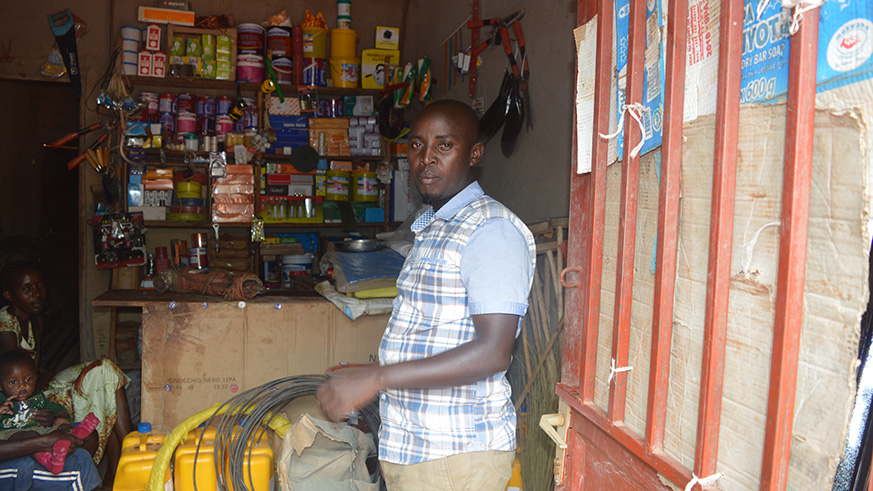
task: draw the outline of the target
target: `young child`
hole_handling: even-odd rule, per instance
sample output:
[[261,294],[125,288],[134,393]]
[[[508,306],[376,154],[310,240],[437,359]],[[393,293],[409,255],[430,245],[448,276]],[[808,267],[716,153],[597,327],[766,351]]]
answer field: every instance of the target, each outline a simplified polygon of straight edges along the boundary
[[[30,438],[60,429],[76,437],[83,439],[94,430],[99,421],[92,413],[87,415],[82,422],[70,429],[70,416],[63,406],[52,402],[41,392],[35,392],[37,371],[34,360],[26,352],[19,350],[11,350],[0,355],[0,387],[3,393],[0,397],[0,440],[20,440]],[[51,452],[36,452],[33,457],[55,475],[63,470],[65,458],[71,441],[62,439],[55,442]],[[50,410],[55,416],[52,426],[40,426],[38,421],[34,418],[34,412],[41,409]]]

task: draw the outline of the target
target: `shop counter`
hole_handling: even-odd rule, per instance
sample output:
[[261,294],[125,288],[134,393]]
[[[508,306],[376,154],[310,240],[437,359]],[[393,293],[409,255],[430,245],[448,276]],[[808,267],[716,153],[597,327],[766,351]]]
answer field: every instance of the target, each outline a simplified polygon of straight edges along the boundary
[[164,293],[128,291],[112,291],[100,296],[91,303],[96,307],[140,307],[142,311],[142,420],[163,431],[169,431],[188,417],[219,402],[223,402],[240,392],[279,378],[305,374],[323,374],[327,368],[342,363],[376,363],[380,339],[388,321],[388,315],[362,316],[353,322],[331,303],[320,297],[259,296],[249,302],[226,301],[222,298],[181,293]]

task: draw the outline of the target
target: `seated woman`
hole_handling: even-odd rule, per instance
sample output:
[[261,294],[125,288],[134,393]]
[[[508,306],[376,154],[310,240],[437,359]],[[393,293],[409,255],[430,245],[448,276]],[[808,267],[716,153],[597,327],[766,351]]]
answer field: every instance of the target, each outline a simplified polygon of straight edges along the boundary
[[[0,308],[0,352],[18,348],[25,351],[32,356],[40,372],[36,390],[43,390],[49,399],[67,408],[77,421],[92,413],[101,421],[96,429],[99,439],[99,443],[93,455],[94,462],[98,464],[106,451],[108,465],[104,483],[112,483],[120,454],[120,448],[123,437],[133,431],[124,387],[130,380],[112,361],[103,359],[71,366],[52,377],[50,371],[40,364],[40,349],[44,326],[42,314],[46,299],[46,287],[38,267],[30,263],[14,262],[0,270],[0,294],[9,305]],[[49,411],[35,411],[35,417],[50,424],[55,416]]]

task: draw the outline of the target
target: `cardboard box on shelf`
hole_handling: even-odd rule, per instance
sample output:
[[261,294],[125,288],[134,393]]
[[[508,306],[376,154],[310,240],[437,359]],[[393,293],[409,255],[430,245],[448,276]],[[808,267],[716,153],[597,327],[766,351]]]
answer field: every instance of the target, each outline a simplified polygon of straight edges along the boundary
[[142,417],[159,430],[168,431],[193,414],[266,382],[293,375],[322,374],[330,367],[342,363],[377,363],[379,344],[388,319],[387,315],[363,316],[353,322],[333,305],[322,299],[280,299],[281,308],[276,307],[277,299],[258,299],[240,308],[236,302],[225,302],[217,297],[206,310],[200,302],[177,302],[172,310],[166,302],[147,303],[143,308],[143,372]]
[[399,51],[383,49],[366,49],[362,51],[361,60],[361,78],[362,88],[367,89],[380,89],[384,87],[387,74],[386,64],[398,65],[400,57]]

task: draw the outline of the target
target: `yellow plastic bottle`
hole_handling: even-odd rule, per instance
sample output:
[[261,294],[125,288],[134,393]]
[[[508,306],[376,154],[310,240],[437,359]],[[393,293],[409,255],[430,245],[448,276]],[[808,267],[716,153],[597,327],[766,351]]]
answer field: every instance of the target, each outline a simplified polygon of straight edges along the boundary
[[521,469],[520,461],[517,454],[513,463],[512,472],[510,479],[507,484],[506,491],[523,491],[523,487]]
[[[138,424],[137,431],[129,434],[123,439],[121,453],[113,487],[113,491],[141,491],[146,490],[156,455],[164,440],[164,434],[152,430],[150,423],[145,422]],[[165,482],[170,481],[169,474]]]
[[[174,486],[176,491],[194,491],[194,481],[196,477],[197,489],[204,490],[217,489],[217,478],[215,470],[214,442],[216,431],[212,426],[207,428],[191,430],[185,442],[176,449],[174,460]],[[265,431],[255,444],[246,448],[243,466],[243,479],[248,488],[253,491],[267,491],[271,489],[270,482],[274,475],[273,454]],[[198,453],[197,446],[202,434],[202,442]],[[228,482],[224,484],[232,491],[232,483]],[[227,476],[227,462],[224,461],[225,476]],[[248,476],[251,467],[251,480]]]

